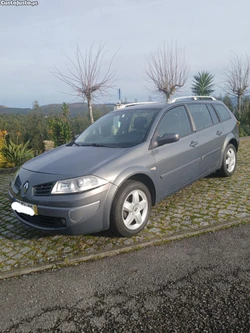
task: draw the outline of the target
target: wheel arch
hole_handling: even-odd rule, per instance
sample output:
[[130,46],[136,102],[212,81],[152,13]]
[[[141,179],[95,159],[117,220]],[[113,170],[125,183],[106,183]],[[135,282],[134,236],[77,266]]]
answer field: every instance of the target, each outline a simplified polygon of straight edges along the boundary
[[[134,170],[134,172],[126,170],[121,174],[119,176],[113,184],[116,186],[112,186],[112,189],[110,193],[109,191],[108,197],[106,203],[107,207],[110,207],[104,213],[103,219],[104,221],[104,229],[108,229],[110,226],[110,216],[113,202],[116,195],[121,185],[128,180],[132,180],[141,182],[142,183],[147,187],[149,191],[151,196],[152,205],[153,207],[156,203],[156,188],[154,182],[150,176],[140,170],[141,171]],[[125,173],[126,171],[126,175],[125,177]]]
[[[223,177],[230,177],[235,171],[237,163],[237,153],[238,145],[236,140],[232,139],[233,140],[229,140],[225,146],[224,150],[222,152],[222,160],[220,169],[218,169],[218,174],[222,176]],[[233,169],[231,170],[228,169],[226,163],[226,155],[229,148],[230,146],[230,149],[234,148],[235,152],[235,159],[233,163]],[[228,167],[230,162],[231,164],[231,157],[228,163]]]
[[130,180],[138,181],[142,183],[147,187],[149,191],[151,196],[152,206],[154,206],[156,201],[156,191],[155,186],[151,178],[148,176],[142,173],[138,173],[138,174],[133,175],[126,179],[125,181]]
[[[152,203],[154,202],[154,185],[149,177],[143,174],[136,174],[132,176],[125,179],[120,185],[115,193],[111,207],[110,214],[110,230],[114,233],[119,236],[125,237],[129,237],[135,235],[144,229],[148,221],[150,215]],[[140,200],[143,205],[138,211],[139,204],[137,204]],[[136,195],[138,201],[134,201],[134,192]],[[125,208],[125,200],[129,205]],[[128,218],[129,219],[126,223],[124,219]],[[138,214],[140,215],[140,219],[138,221]],[[140,190],[142,192],[138,194]]]
[[227,146],[229,144],[233,144],[236,150],[237,153],[238,151],[238,149],[239,145],[236,139],[234,138],[233,138],[228,142]]
[[221,168],[223,162],[223,158],[225,150],[229,144],[233,144],[236,150],[237,153],[238,151],[239,144],[238,142],[232,134],[229,134],[226,138],[223,145],[221,152],[221,156],[220,161],[219,168]]

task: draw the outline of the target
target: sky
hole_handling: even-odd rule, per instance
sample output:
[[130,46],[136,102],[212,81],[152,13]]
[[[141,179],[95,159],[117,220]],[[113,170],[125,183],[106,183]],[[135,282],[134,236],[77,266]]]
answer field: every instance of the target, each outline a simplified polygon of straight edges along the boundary
[[105,53],[102,66],[104,72],[111,59],[115,55],[111,68],[117,71],[114,87],[108,91],[108,95],[100,97],[96,102],[101,103],[118,102],[118,88],[124,101],[148,101],[150,97],[154,100],[161,99],[149,90],[145,71],[147,55],[155,51],[164,44],[175,42],[185,51],[186,60],[190,67],[189,78],[179,95],[190,95],[193,76],[199,71],[207,70],[215,76],[215,94],[223,93],[223,74],[233,54],[241,55],[250,54],[250,0],[212,0],[208,1],[192,0],[84,0],[29,0],[30,5],[15,5],[16,1],[0,0],[0,41],[1,45],[0,62],[0,106],[31,108],[35,99],[42,105],[57,103],[82,101],[73,96],[72,89],[53,75],[56,68],[65,75],[70,67],[70,60],[75,61],[77,44],[83,55],[94,44],[94,49],[101,43],[105,43]]

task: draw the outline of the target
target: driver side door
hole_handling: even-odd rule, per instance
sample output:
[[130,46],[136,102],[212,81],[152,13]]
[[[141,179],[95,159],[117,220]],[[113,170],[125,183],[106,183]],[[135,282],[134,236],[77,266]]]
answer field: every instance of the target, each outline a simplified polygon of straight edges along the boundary
[[155,141],[159,135],[161,137],[165,134],[174,133],[178,133],[180,138],[179,141],[156,147],[152,151],[155,157],[159,191],[161,199],[162,198],[175,192],[182,187],[197,179],[199,175],[199,164],[200,160],[198,142],[196,133],[193,131],[189,116],[184,106],[179,106],[173,108],[167,112],[159,123],[154,136]]

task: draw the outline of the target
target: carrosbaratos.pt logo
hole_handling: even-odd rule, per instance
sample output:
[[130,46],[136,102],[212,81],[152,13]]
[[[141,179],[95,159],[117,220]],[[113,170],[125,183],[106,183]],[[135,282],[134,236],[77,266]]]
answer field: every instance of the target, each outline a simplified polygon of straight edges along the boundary
[[23,0],[0,0],[0,5],[3,6],[36,6],[38,5],[38,1],[25,0],[21,1]]

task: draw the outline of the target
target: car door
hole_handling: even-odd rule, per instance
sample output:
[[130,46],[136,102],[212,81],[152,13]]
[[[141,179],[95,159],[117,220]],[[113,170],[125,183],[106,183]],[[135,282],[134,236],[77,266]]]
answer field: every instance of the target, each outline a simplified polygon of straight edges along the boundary
[[197,134],[193,131],[189,116],[184,106],[176,106],[167,112],[159,123],[154,136],[153,140],[157,140],[157,137],[161,137],[165,134],[174,133],[178,133],[180,137],[179,141],[159,146],[153,149],[152,152],[155,158],[158,180],[158,188],[161,199],[162,198],[174,192],[195,180],[199,174],[199,159]]
[[187,106],[190,112],[195,124],[199,146],[201,159],[200,162],[200,176],[204,176],[215,170],[219,165],[221,154],[222,147],[224,139],[223,129],[218,117],[213,108],[212,105],[203,103],[189,103]]

